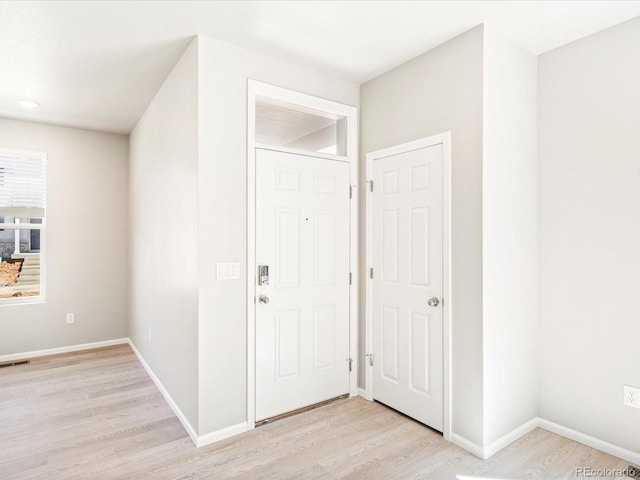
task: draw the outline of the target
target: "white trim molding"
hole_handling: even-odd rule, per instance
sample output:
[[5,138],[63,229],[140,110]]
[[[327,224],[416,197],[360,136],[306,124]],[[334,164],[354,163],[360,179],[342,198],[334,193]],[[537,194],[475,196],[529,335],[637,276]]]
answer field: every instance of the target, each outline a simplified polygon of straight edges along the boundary
[[187,418],[143,357],[139,351],[130,339],[124,339],[128,344],[144,369],[158,389],[167,403],[183,426],[194,444],[198,448],[202,447],[227,438],[247,431],[247,423],[245,422],[208,433],[200,436]]
[[369,401],[373,401],[373,398],[370,396],[369,395],[366,389],[362,388],[358,388],[358,396],[359,396]]
[[129,338],[120,338],[116,339],[68,346],[58,347],[47,349],[11,354],[0,355],[0,363],[10,362],[18,360],[27,360],[33,358],[60,354],[93,349],[124,344],[129,344]]
[[540,428],[587,446],[606,453],[636,465],[640,465],[640,453],[635,452],[553,422],[537,417],[530,420],[486,446],[480,446],[455,433],[451,433],[451,442],[484,460],[488,459],[501,450],[536,428]]
[[129,338],[128,343],[133,352],[144,369],[158,389],[167,403],[183,426],[196,447],[198,446],[198,434],[179,407],[173,399],[162,383],[145,360],[142,355],[131,340]]
[[483,452],[483,459],[487,459],[515,441],[532,431],[538,427],[539,420],[537,417],[531,419],[523,424],[484,447]]
[[[451,429],[452,421],[451,390],[452,337],[451,330],[452,321],[451,242],[451,132],[445,132],[433,136],[375,151],[366,154],[366,181],[372,180],[373,171],[373,162],[379,159],[436,145],[442,145],[443,150],[442,173],[443,185],[442,202],[443,228],[442,233],[443,257],[442,261],[443,271],[443,385],[443,438],[448,441],[453,441]],[[366,353],[373,353],[372,318],[372,279],[366,274],[365,305]],[[372,251],[372,240],[373,236],[372,225],[372,210],[373,204],[372,195],[366,194],[366,264],[367,268],[373,264]],[[365,366],[365,398],[372,400],[374,396],[373,367],[366,361]],[[474,444],[462,439],[469,444],[472,449]]]
[[636,465],[640,465],[640,453],[629,450],[564,426],[539,417],[538,422],[538,426],[543,429],[583,444],[611,455],[632,463]]
[[450,442],[459,447],[465,450],[482,459],[486,459],[483,447],[457,434],[452,432],[450,438]]
[[452,443],[468,451],[481,459],[486,460],[507,446],[533,430],[539,426],[539,420],[536,416],[518,427],[499,438],[486,446],[481,446],[455,433],[451,433],[451,443]]
[[214,443],[239,434],[246,433],[248,430],[246,421],[238,424],[229,426],[203,435],[198,436],[196,444],[198,448]]

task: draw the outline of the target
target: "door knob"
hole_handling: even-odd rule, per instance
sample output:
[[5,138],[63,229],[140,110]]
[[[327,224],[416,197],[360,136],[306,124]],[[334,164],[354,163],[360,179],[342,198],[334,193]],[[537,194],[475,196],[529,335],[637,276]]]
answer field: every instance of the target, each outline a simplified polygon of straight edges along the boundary
[[259,302],[263,304],[268,304],[270,300],[268,296],[264,295],[260,295],[259,298]]
[[428,305],[432,307],[436,307],[438,306],[440,302],[438,298],[437,297],[433,297],[428,300]]

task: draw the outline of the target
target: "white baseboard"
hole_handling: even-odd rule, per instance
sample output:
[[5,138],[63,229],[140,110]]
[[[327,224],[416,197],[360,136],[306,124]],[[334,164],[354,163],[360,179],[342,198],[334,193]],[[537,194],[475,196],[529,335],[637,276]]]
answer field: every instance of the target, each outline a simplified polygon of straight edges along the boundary
[[92,349],[129,343],[129,338],[120,338],[111,340],[95,342],[83,344],[66,346],[40,350],[18,353],[12,354],[0,355],[0,363],[9,362],[19,360],[24,360],[39,357],[59,354],[72,352]]
[[577,442],[609,454],[636,465],[640,465],[640,454],[572,429],[541,418],[536,417],[532,419],[488,445],[484,447],[476,444],[457,434],[452,433],[451,438],[452,443],[466,450],[480,458],[486,460],[507,446],[526,434],[538,427]]
[[131,340],[129,338],[128,343],[132,350],[143,367],[164,398],[167,403],[181,423],[189,436],[196,447],[198,446],[198,435],[196,431],[190,423],[177,404],[173,399],[164,386],[147,363]]
[[489,458],[510,444],[539,426],[539,420],[536,416],[493,442],[485,446],[481,446],[455,433],[451,433],[451,442],[484,460]]
[[539,419],[535,417],[504,435],[495,441],[485,446],[481,446],[455,433],[451,432],[451,443],[452,443],[466,450],[484,460],[489,458],[510,444],[539,426]]
[[484,447],[483,452],[483,459],[487,459],[507,446],[533,430],[539,426],[539,420],[537,417],[531,419],[520,426],[504,435],[495,441]]
[[248,426],[247,422],[244,422],[234,425],[203,435],[199,436],[197,441],[196,446],[199,447],[205,446],[230,437],[236,435],[247,432],[248,430]]
[[368,394],[366,390],[362,388],[358,388],[358,396],[359,396],[367,400],[371,401],[373,400]]
[[452,432],[451,435],[451,443],[452,443],[468,451],[481,459],[485,459],[484,452],[484,448],[457,434]]
[[130,339],[126,339],[129,345],[143,367],[181,423],[194,444],[198,448],[227,438],[248,431],[248,427],[246,422],[234,425],[212,432],[202,435],[198,434],[164,386],[144,359],[139,351]]
[[588,446],[602,451],[636,465],[640,465],[640,453],[635,452],[596,438],[586,434],[544,419],[538,418],[538,425],[539,427]]

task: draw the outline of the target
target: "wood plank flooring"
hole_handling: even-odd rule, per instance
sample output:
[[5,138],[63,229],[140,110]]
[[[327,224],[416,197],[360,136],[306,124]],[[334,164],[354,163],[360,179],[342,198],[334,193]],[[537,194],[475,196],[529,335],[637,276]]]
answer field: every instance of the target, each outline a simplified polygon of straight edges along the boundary
[[626,462],[538,428],[485,462],[446,441],[437,433],[379,404],[353,398],[291,417],[200,449],[195,448],[177,419],[128,347],[118,346],[35,359],[28,365],[0,369],[0,480],[59,479],[169,479],[173,480],[192,479],[455,479],[457,475],[481,478],[518,479],[546,479],[577,478],[575,467],[626,468]]

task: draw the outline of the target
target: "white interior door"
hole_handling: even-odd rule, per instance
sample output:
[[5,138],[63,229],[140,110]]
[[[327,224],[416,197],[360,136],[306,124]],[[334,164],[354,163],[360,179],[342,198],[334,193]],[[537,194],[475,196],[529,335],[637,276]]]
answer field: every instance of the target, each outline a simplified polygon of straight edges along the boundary
[[256,421],[262,420],[349,393],[349,167],[347,163],[304,155],[256,149],[256,272],[260,266],[268,266],[268,285],[257,285],[256,290]]
[[443,219],[443,144],[438,144],[373,160],[372,243],[373,278],[372,282],[373,398],[378,400],[438,430],[443,430]]

